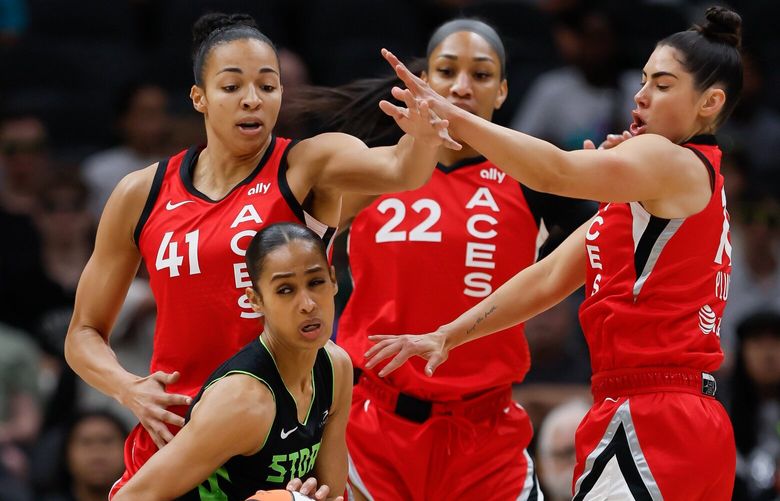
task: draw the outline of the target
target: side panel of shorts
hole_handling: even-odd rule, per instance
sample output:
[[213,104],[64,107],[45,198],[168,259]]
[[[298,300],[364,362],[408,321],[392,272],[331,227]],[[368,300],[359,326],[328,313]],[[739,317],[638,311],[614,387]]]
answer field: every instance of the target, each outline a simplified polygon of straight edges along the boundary
[[374,501],[396,500],[465,499],[497,500],[516,499],[537,501],[542,499],[531,458],[525,450],[532,437],[532,429],[527,414],[518,404],[512,404],[492,418],[477,422],[472,422],[460,417],[433,417],[421,424],[409,421],[371,403],[370,398],[356,389],[347,430],[347,441],[350,457],[350,483]]
[[731,499],[735,471],[736,453],[731,423],[721,404],[714,399],[685,393],[668,392],[637,395],[616,400],[607,399],[594,405],[581,423],[576,435],[577,462],[574,478],[575,500],[602,499],[609,495],[629,491],[636,500],[707,500],[714,501]]

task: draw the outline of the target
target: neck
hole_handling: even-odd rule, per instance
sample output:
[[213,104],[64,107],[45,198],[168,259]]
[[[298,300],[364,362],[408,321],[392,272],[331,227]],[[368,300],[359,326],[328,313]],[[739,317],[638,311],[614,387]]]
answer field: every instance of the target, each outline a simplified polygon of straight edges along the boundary
[[207,195],[215,194],[212,198],[220,198],[229,191],[238,183],[245,179],[250,172],[256,167],[270,145],[272,137],[270,133],[264,144],[258,149],[245,154],[238,154],[226,148],[219,140],[209,140],[208,145],[199,155],[193,176],[193,183],[197,189]]
[[479,152],[467,144],[461,142],[462,146],[462,150],[453,150],[441,146],[438,158],[438,162],[446,166],[450,166],[464,159],[479,156]]
[[281,377],[288,389],[305,391],[311,384],[311,371],[315,364],[318,348],[304,349],[287,344],[272,332],[267,324],[265,329],[261,335],[261,338],[273,357]]

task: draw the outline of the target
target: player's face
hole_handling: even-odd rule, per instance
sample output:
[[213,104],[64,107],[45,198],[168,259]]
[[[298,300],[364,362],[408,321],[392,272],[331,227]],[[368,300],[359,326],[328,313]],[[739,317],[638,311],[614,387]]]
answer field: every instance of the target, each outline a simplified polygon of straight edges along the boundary
[[706,128],[708,119],[701,115],[702,107],[710,92],[702,93],[695,88],[693,76],[687,72],[681,63],[681,55],[677,50],[669,46],[661,46],[656,48],[645,65],[642,74],[642,86],[635,96],[637,107],[632,113],[633,122],[630,127],[632,134],[652,133],[661,135],[676,143],[680,143]]
[[451,103],[485,119],[491,120],[495,110],[501,107],[507,95],[507,81],[501,78],[501,67],[499,57],[489,43],[480,36],[472,32],[465,31],[451,34],[440,43],[431,54],[428,61],[428,72],[422,76],[436,92],[448,99]]
[[272,48],[267,44],[255,39],[242,39],[216,45],[207,56],[203,70],[203,87],[193,86],[191,94],[195,108],[205,115],[207,130],[215,137],[239,154],[251,154],[266,144],[276,122],[281,104],[282,90],[278,60]]
[[334,316],[334,296],[337,292],[334,269],[330,267],[314,244],[300,240],[294,240],[289,243],[275,249],[266,256],[258,282],[259,294],[247,288],[247,294],[256,311],[263,313],[265,317],[266,328],[282,341],[301,348],[323,347],[331,335]]

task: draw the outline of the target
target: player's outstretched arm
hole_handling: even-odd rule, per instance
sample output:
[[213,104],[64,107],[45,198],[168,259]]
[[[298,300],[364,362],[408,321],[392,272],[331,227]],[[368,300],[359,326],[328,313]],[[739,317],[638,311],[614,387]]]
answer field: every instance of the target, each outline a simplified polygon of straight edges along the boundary
[[166,406],[188,404],[188,396],[165,393],[164,387],[178,378],[178,373],[170,374],[159,372],[143,378],[127,371],[121,366],[109,344],[109,336],[140,262],[140,254],[133,240],[133,234],[149,192],[156,166],[152,166],[128,175],[119,184],[106,204],[98,229],[94,251],[81,276],[77,290],[74,312],[65,341],[65,356],[68,363],[79,376],[92,386],[117,400],[135,414],[160,448],[173,437],[165,423],[182,426],[183,418],[166,410]]
[[133,500],[160,501],[174,499],[186,493],[206,480],[233,456],[254,454],[261,449],[275,417],[275,405],[272,393],[263,383],[248,375],[236,374],[224,378],[213,384],[205,393],[194,409],[190,420],[169,444],[153,455],[131,479],[114,497],[113,501],[129,501]]
[[[425,101],[436,114],[449,122],[449,130],[457,137],[474,148],[511,176],[534,190],[577,198],[611,202],[646,201],[690,196],[692,190],[701,188],[703,204],[710,198],[706,191],[709,186],[708,174],[694,154],[659,135],[645,134],[621,142],[611,141],[612,148],[564,151],[550,143],[488,121],[455,106],[432,90],[427,83],[412,73],[390,51],[383,51],[383,55],[399,77],[418,101]],[[699,205],[684,212],[694,213],[704,207]]]
[[366,367],[370,369],[383,360],[393,357],[379,373],[382,377],[396,369],[412,356],[419,356],[428,360],[426,374],[431,376],[437,367],[447,359],[450,350],[467,342],[508,328],[524,321],[560,302],[584,283],[586,267],[584,245],[588,221],[572,234],[549,256],[520,272],[475,306],[450,323],[440,327],[434,332],[421,335],[371,335],[368,339],[376,343],[366,354],[368,360]]

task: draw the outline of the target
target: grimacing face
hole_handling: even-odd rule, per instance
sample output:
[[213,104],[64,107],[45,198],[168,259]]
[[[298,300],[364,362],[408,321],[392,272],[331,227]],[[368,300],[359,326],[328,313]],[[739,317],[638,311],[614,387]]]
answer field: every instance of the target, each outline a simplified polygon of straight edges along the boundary
[[630,127],[632,134],[654,133],[663,136],[675,143],[679,143],[697,134],[710,129],[725,100],[725,95],[721,89],[715,87],[706,89],[702,92],[695,88],[693,75],[686,70],[681,62],[681,55],[677,49],[666,45],[656,47],[642,71],[642,86],[634,97],[637,107],[633,112],[634,123]]
[[271,251],[265,257],[262,270],[256,284],[256,290],[247,287],[246,293],[255,311],[263,313],[267,330],[271,331],[279,341],[291,346],[300,348],[323,347],[330,337],[335,313],[334,297],[337,291],[334,268],[330,266],[314,243],[296,239]]
[[453,33],[447,37],[434,49],[428,60],[428,71],[422,75],[432,89],[455,105],[490,121],[495,110],[500,108],[506,98],[507,92],[507,81],[501,77],[501,64],[497,53],[485,39],[473,32],[464,31]]
[[251,154],[267,143],[278,118],[282,96],[279,63],[273,48],[262,41],[247,38],[218,44],[211,49],[203,66],[203,87],[194,85],[190,91],[195,109],[204,114],[209,137],[215,137],[238,154]]

